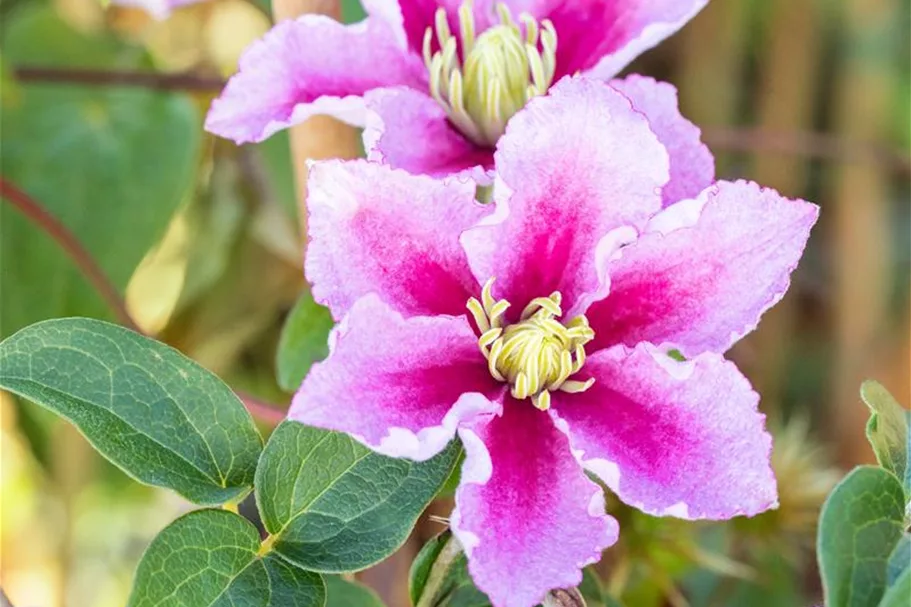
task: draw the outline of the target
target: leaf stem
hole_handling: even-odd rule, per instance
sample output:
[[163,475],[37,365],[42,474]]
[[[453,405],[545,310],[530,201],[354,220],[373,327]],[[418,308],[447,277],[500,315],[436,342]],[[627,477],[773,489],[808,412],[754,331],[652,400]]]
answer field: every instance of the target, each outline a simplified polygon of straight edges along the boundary
[[445,582],[447,577],[454,562],[462,552],[462,546],[454,535],[450,535],[448,540],[435,559],[420,597],[415,607],[434,607],[437,595]]
[[[0,197],[6,200],[36,226],[54,240],[74,263],[110,308],[120,324],[138,333],[146,335],[132,317],[121,294],[72,231],[49,212],[42,204],[4,177],[0,176]],[[284,419],[284,412],[277,408],[263,403],[251,396],[235,390],[235,393],[250,413],[264,422],[276,425]]]

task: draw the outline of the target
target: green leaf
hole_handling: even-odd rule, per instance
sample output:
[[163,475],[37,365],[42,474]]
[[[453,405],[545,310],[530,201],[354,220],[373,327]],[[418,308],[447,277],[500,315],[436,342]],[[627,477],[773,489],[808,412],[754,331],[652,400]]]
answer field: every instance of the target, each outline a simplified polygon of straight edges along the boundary
[[458,458],[459,446],[454,442],[435,458],[420,463],[376,454],[346,435],[305,426],[294,421],[285,421],[273,432],[260,460],[255,482],[257,501],[266,529],[275,536],[274,550],[289,560],[308,569],[330,573],[358,570],[380,561],[393,552],[405,541],[417,518],[445,481]]
[[118,326],[97,320],[73,318],[44,321],[22,330],[0,344],[0,387],[37,403],[72,422],[101,454],[142,483],[171,488],[195,503],[216,504],[238,499],[250,491],[262,442],[252,419],[236,396],[221,380],[172,348]]
[[861,385],[861,396],[872,412],[866,428],[866,433],[880,465],[895,474],[902,482],[907,495],[911,497],[911,443],[911,433],[908,428],[911,424],[911,412],[902,407],[882,385],[877,382],[868,380]]
[[891,586],[909,569],[911,569],[911,534],[907,533],[903,534],[890,555],[887,564],[887,584]]
[[887,584],[887,560],[891,551],[902,535],[904,508],[904,495],[901,485],[894,475],[881,468],[870,466],[857,467],[839,483],[827,499],[821,512],[817,549],[827,607],[874,607],[879,603]]
[[909,597],[911,597],[911,568],[907,568],[898,580],[888,589],[878,607],[908,607],[909,603]]
[[292,605],[299,607],[322,607],[326,602],[326,590],[320,575],[300,569],[271,553],[259,554],[260,542],[257,530],[249,521],[231,511],[206,509],[192,512],[179,518],[163,530],[148,547],[138,567],[128,607],[284,607]]
[[282,330],[277,353],[277,377],[280,388],[290,392],[296,391],[314,363],[326,357],[328,353],[327,339],[334,323],[328,309],[316,303],[308,289],[302,294],[289,315]]
[[[191,189],[201,142],[200,116],[192,100],[184,94],[155,91],[138,87],[33,83],[19,83],[15,96],[3,96],[0,119],[3,141],[0,169],[4,177],[18,186],[73,232],[116,287],[122,291],[142,258],[163,234],[175,210]],[[41,319],[74,315],[110,318],[110,311],[71,260],[49,236],[4,201],[0,205],[0,258],[5,259],[0,301],[0,323],[3,337]],[[106,69],[144,68],[145,52],[108,37],[89,37],[72,30],[49,9],[27,6],[4,23],[4,59],[9,65],[72,66]]]
[[327,591],[327,598],[326,607],[384,607],[383,603],[372,590],[360,583],[347,581],[338,576],[328,574],[324,579]]

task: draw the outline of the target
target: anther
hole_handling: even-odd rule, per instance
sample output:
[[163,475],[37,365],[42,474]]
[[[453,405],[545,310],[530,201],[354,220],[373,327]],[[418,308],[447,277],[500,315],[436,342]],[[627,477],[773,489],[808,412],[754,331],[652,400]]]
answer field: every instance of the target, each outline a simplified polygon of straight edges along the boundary
[[564,325],[556,319],[562,314],[560,292],[534,299],[525,308],[516,323],[505,326],[505,313],[511,304],[506,300],[496,300],[492,295],[493,278],[485,283],[480,300],[471,297],[466,304],[480,332],[478,344],[487,361],[489,371],[496,380],[510,384],[510,394],[518,400],[529,398],[535,407],[546,411],[551,402],[550,391],[579,392],[589,389],[594,380],[580,381],[568,379],[583,367],[586,357],[584,347],[595,335],[584,316],[575,317]]
[[[502,3],[496,5],[500,23],[479,34],[476,30],[471,0],[466,0],[459,8],[459,39],[453,36],[445,9],[439,8],[435,14],[434,27],[428,28],[423,39],[423,58],[429,72],[430,94],[446,112],[451,122],[467,137],[479,145],[493,146],[505,130],[507,121],[534,96],[545,94],[555,75],[557,38],[554,26],[549,20],[536,21],[529,13],[521,13],[518,18],[521,26],[515,22],[508,7]],[[435,36],[439,49],[435,54],[432,49]]]

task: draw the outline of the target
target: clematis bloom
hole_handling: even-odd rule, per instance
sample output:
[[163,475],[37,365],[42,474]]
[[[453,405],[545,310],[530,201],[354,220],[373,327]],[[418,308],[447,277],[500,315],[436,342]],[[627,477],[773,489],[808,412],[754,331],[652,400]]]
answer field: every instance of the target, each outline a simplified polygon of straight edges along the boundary
[[[494,204],[476,203],[474,183],[456,178],[442,181],[364,161],[315,163],[309,180],[310,240],[305,268],[315,296],[340,322],[330,338],[330,356],[311,370],[295,397],[288,417],[304,423],[349,433],[379,453],[422,460],[433,456],[458,434],[467,452],[450,526],[468,554],[470,574],[496,607],[530,607],[550,589],[578,584],[582,569],[618,538],[618,524],[605,513],[603,493],[584,471],[592,471],[625,502],[651,514],[696,519],[721,519],[758,513],[777,505],[776,483],[770,465],[771,442],[752,387],[722,352],[756,325],[761,314],[783,296],[817,216],[817,207],[747,182],[706,182],[705,171],[689,171],[689,160],[706,154],[697,129],[678,115],[672,88],[635,77],[613,85],[568,77],[515,114],[497,147]],[[650,89],[650,116],[634,110],[630,97]],[[665,196],[696,189],[695,196],[669,204]],[[667,353],[677,348],[688,360],[679,363]]]
[[364,140],[368,158],[416,173],[438,176],[469,172],[482,182],[492,164],[494,147],[510,118],[532,97],[543,94],[564,75],[580,73],[603,81],[613,77],[638,54],[659,43],[695,15],[709,0],[508,0],[500,3],[493,0],[363,0],[368,18],[348,27],[322,15],[309,15],[280,23],[248,49],[220,98],[214,101],[206,121],[206,130],[239,143],[258,141],[316,114],[327,114],[365,129]]

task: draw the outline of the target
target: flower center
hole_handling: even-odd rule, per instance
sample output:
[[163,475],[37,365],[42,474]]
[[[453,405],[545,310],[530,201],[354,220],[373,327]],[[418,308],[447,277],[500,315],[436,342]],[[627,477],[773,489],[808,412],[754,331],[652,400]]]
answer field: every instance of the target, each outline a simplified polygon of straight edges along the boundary
[[557,390],[572,393],[587,390],[594,382],[594,378],[583,381],[572,380],[568,378],[581,369],[585,360],[584,345],[595,337],[585,316],[580,315],[563,324],[555,319],[562,315],[560,292],[555,292],[547,297],[536,298],[527,305],[520,316],[519,322],[505,326],[504,315],[510,304],[507,300],[494,300],[490,291],[495,279],[491,278],[484,286],[480,302],[475,297],[468,300],[467,305],[481,333],[478,343],[487,360],[490,373],[497,380],[510,384],[512,396],[518,399],[530,398],[534,406],[542,410],[549,409],[551,399],[550,392]]
[[[546,93],[555,74],[557,37],[552,22],[546,19],[539,23],[526,12],[518,16],[523,28],[513,21],[510,11],[503,3],[496,6],[501,23],[484,31],[477,39],[471,0],[466,0],[459,8],[459,31],[461,42],[461,60],[456,38],[450,32],[445,9],[438,8],[435,18],[435,27],[426,29],[423,47],[424,60],[429,72],[431,94],[446,112],[451,122],[467,137],[479,145],[493,146],[505,130],[507,121],[534,96]],[[435,29],[440,49],[437,53],[430,54]]]

